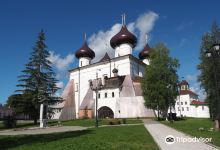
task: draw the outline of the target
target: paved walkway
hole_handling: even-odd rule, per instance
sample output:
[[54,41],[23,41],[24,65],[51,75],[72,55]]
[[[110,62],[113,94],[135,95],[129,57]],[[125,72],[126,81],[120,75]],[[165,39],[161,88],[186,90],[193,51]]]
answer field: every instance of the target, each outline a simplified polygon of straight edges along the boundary
[[87,129],[87,127],[75,126],[61,126],[59,127],[52,127],[40,128],[38,127],[25,129],[11,130],[6,130],[0,131],[0,135],[25,135],[29,134],[27,135],[40,134],[45,134],[52,133],[65,132],[74,131],[83,130]]
[[[218,150],[218,149],[210,145],[200,142],[184,142],[186,143],[181,142],[177,142],[178,139],[176,138],[193,138],[183,133],[171,128],[156,121],[148,119],[144,119],[146,120],[143,120],[145,126],[152,136],[160,148],[160,149],[165,150]],[[173,135],[168,137],[174,137],[174,142],[167,142],[169,143],[168,145],[165,141],[165,138],[169,135]]]

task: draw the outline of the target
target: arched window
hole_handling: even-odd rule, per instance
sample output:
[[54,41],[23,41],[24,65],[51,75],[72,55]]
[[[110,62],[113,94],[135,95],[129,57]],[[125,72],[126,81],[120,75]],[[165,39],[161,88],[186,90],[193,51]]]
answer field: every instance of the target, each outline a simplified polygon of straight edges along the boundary
[[115,95],[113,91],[112,93],[112,97],[115,97]]

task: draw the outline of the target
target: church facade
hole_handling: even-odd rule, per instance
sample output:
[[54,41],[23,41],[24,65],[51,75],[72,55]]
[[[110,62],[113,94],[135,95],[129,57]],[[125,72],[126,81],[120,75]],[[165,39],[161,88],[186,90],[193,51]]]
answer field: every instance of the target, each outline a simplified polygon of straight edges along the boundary
[[147,44],[140,53],[138,58],[132,55],[133,49],[136,45],[137,39],[127,28],[125,24],[123,23],[120,31],[109,41],[111,46],[115,51],[115,57],[111,59],[107,53],[97,63],[91,63],[91,61],[95,56],[95,52],[88,46],[86,40],[82,47],[77,50],[75,54],[79,61],[79,66],[69,71],[70,73],[69,81],[62,95],[64,102],[59,106],[63,109],[54,115],[53,119],[61,119],[65,120],[69,119],[88,118],[93,118],[96,114],[95,108],[97,107],[98,118],[124,118],[147,117],[155,117],[154,111],[145,107],[141,88],[140,81],[143,76],[145,68],[149,63],[149,56],[150,48]]

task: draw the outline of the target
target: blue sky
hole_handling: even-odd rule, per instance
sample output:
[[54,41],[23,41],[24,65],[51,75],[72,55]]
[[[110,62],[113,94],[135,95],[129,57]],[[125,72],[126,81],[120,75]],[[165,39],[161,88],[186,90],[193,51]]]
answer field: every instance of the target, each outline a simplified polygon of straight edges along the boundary
[[[46,42],[51,52],[53,50],[54,66],[59,76],[58,77],[64,84],[67,79],[66,70],[72,68],[77,65],[77,60],[74,56],[74,52],[82,45],[84,32],[86,32],[89,40],[92,41],[100,35],[101,31],[106,34],[111,31],[112,26],[121,22],[121,14],[126,13],[126,20],[127,24],[134,22],[141,16],[151,13],[158,15],[156,19],[152,21],[152,28],[147,33],[150,40],[148,41],[151,46],[158,42],[164,42],[170,50],[172,56],[179,59],[181,66],[179,69],[179,76],[189,80],[193,89],[200,92],[199,85],[196,81],[196,76],[198,73],[196,67],[199,62],[198,58],[199,54],[199,49],[202,35],[209,30],[212,23],[215,19],[219,24],[220,20],[219,10],[220,2],[217,0],[203,0],[199,1],[185,0],[180,1],[172,0],[138,0],[113,0],[109,1],[99,0],[88,1],[82,0],[78,1],[66,0],[59,1],[55,0],[40,0],[36,1],[32,0],[21,0],[17,1],[9,0],[0,0],[0,7],[0,66],[1,70],[0,75],[0,103],[5,103],[7,97],[15,92],[18,78],[17,77],[24,68],[24,64],[27,62],[38,33],[43,28],[46,33]],[[138,51],[133,52],[136,55]]]

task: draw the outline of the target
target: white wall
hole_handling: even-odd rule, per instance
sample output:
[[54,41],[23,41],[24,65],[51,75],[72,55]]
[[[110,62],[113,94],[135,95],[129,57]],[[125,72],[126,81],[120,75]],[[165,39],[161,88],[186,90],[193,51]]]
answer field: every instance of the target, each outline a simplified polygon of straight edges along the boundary
[[[196,100],[193,98],[197,98],[197,96],[192,96],[194,95],[185,94],[187,95],[181,95],[179,100],[179,96],[177,97],[175,107],[175,111],[178,117],[179,116],[189,117],[202,118],[208,118],[210,117],[209,112],[209,107],[206,105],[204,105],[204,110],[202,110],[202,106],[200,105],[191,105],[192,100]],[[178,106],[181,110],[181,111],[178,110]],[[182,106],[181,104],[182,101]],[[178,103],[179,101],[179,105]],[[187,109],[188,107],[188,111]],[[182,110],[183,109],[185,110]]]
[[[155,117],[153,110],[149,109],[147,109],[144,105],[144,100],[142,96],[137,96],[133,97],[121,97],[117,99],[117,106],[115,111],[116,113],[116,118],[125,118],[142,117]],[[120,109],[120,114],[119,112]]]
[[90,64],[91,59],[87,57],[82,57],[80,58],[79,59],[79,67],[85,66]]
[[[202,106],[201,105],[196,108],[197,113],[197,117],[200,118],[210,118],[209,107],[205,105],[203,106]],[[202,111],[202,107],[205,109],[203,110]]]
[[115,57],[118,57],[130,54],[132,54],[132,45],[128,43],[123,43],[125,44],[122,44],[115,48]]

